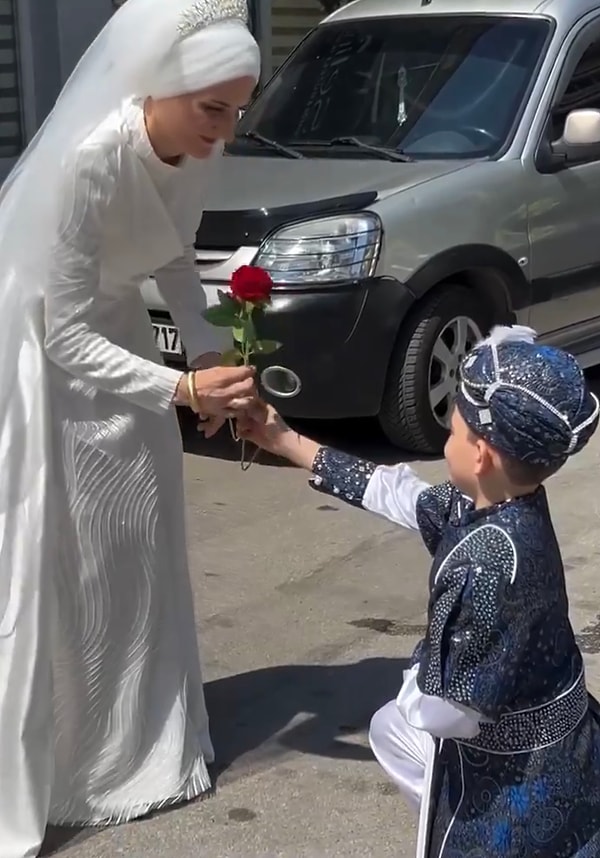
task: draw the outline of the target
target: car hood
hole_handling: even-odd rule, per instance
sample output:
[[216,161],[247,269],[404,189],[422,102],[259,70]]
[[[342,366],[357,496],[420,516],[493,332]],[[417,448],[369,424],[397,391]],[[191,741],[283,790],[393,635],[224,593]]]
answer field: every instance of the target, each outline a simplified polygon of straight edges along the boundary
[[309,158],[299,159],[241,156],[234,155],[224,157],[222,164],[222,176],[207,195],[205,211],[225,211],[270,209],[371,192],[376,193],[378,198],[383,198],[467,167],[473,161],[427,161],[406,163],[381,161],[370,158],[354,159]]

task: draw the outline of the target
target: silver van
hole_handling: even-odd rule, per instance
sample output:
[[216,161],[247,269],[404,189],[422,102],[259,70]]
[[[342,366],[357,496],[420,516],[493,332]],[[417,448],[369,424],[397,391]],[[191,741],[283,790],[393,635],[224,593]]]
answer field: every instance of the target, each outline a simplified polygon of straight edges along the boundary
[[[197,237],[197,268],[209,305],[237,267],[250,262],[268,268],[276,284],[272,309],[264,316],[261,333],[284,344],[275,361],[293,370],[303,382],[299,394],[276,404],[289,417],[326,418],[377,415],[387,437],[397,446],[421,453],[437,453],[444,443],[459,363],[472,344],[495,323],[518,321],[535,327],[546,341],[571,349],[585,366],[600,362],[600,3],[596,0],[355,0],[328,17],[304,39],[243,116],[235,142],[229,147],[221,187],[210,198]],[[145,294],[159,343],[169,361],[184,361],[178,335],[150,280]]]

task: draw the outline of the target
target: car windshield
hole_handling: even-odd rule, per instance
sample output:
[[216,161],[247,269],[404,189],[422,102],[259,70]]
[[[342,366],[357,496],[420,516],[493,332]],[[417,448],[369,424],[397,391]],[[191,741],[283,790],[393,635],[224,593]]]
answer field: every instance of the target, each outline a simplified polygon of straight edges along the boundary
[[550,22],[538,17],[428,15],[342,21],[316,28],[302,43],[242,118],[233,152],[274,153],[250,138],[255,134],[305,154],[313,146],[329,157],[378,157],[377,152],[360,144],[401,152],[416,159],[491,157],[504,146],[513,128],[550,31]]

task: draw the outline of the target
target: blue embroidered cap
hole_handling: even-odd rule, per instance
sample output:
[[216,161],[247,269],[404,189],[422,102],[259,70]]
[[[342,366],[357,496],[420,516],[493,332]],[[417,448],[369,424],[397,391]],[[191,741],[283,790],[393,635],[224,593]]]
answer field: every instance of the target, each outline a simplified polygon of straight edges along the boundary
[[497,449],[522,462],[547,466],[559,466],[585,446],[597,428],[600,408],[598,400],[590,390],[580,366],[574,357],[565,351],[536,343],[533,329],[520,326],[494,328],[490,336],[475,347],[463,362],[457,404],[460,414],[473,431],[485,439]]

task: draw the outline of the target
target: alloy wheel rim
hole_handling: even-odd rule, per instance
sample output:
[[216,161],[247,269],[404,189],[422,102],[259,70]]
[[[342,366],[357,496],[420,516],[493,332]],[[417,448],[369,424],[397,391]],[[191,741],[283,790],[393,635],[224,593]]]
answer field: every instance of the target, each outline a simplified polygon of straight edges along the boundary
[[438,335],[431,353],[428,378],[429,386],[429,401],[432,414],[439,425],[447,429],[449,425],[452,407],[458,391],[460,365],[469,351],[482,337],[479,327],[472,319],[466,316],[457,316],[448,322]]

